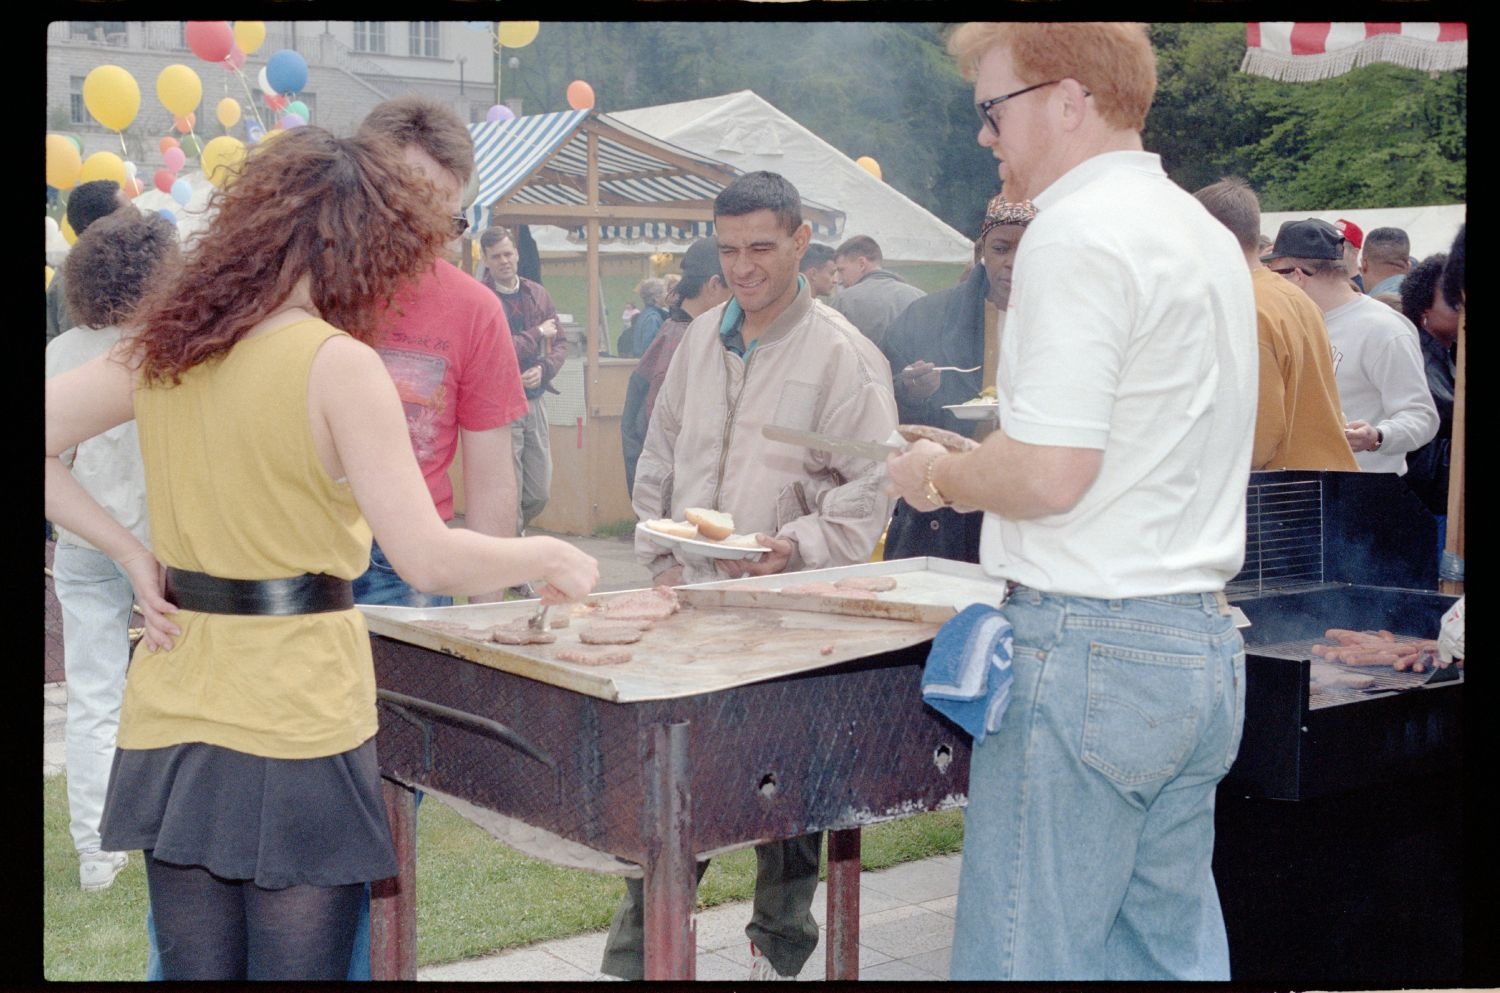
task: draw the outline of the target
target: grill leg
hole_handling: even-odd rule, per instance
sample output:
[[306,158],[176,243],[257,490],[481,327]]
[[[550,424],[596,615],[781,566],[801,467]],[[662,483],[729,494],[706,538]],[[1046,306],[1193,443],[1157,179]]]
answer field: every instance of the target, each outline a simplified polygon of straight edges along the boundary
[[828,833],[827,898],[827,949],[826,980],[831,981],[856,981],[859,977],[858,947],[859,933],[860,863],[861,829],[853,828],[845,830],[833,830]]
[[415,874],[416,848],[415,791],[383,777],[383,791],[399,869],[397,876],[371,883],[371,980],[391,980],[414,981],[416,977],[416,897]]
[[646,793],[642,818],[648,855],[644,865],[644,922],[645,928],[644,973],[646,980],[695,980],[695,931],[692,914],[696,899],[696,877],[691,825],[691,803],[688,750],[689,723],[676,723],[649,727],[650,741],[646,766]]

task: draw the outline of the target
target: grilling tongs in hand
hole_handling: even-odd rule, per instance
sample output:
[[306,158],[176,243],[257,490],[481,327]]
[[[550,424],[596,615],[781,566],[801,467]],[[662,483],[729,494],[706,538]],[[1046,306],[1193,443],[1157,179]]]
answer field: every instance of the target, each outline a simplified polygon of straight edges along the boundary
[[528,620],[527,629],[539,631],[550,631],[550,624],[547,618],[549,605],[544,602],[539,604],[538,608],[534,611]]

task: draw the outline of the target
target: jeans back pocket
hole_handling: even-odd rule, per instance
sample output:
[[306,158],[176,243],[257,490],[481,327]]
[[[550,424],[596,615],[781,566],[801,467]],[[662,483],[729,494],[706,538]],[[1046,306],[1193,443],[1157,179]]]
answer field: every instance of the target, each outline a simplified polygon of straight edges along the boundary
[[1085,762],[1122,786],[1135,787],[1171,777],[1194,749],[1205,688],[1206,658],[1094,642],[1090,645],[1087,667],[1088,682],[1082,756]]

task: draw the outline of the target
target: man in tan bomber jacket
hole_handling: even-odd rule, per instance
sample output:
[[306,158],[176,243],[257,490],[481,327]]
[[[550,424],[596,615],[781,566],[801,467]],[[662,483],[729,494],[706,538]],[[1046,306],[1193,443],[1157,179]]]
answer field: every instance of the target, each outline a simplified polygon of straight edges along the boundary
[[[756,535],[768,552],[755,560],[702,559],[637,538],[637,554],[658,582],[671,585],[867,562],[891,514],[883,464],[766,440],[760,427],[773,424],[866,441],[887,441],[898,422],[889,366],[881,352],[838,312],[816,300],[798,266],[811,237],[796,189],[778,173],[754,172],[739,178],[715,198],[715,221],[721,264],[733,298],[699,316],[684,334],[655,405],[636,472],[633,505],[639,519],[682,518],[687,507],[708,508],[732,514],[735,532]],[[817,944],[818,927],[809,910],[817,880],[821,833],[758,846],[755,904],[750,925],[752,978],[793,977],[800,971]],[[643,979],[640,881],[631,881],[611,929],[601,971],[629,979]]]

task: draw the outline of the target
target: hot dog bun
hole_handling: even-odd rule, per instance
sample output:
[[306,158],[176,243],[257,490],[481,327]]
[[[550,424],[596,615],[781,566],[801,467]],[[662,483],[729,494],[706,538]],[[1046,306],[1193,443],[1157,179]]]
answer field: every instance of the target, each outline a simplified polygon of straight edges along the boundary
[[726,513],[704,508],[689,508],[684,511],[685,520],[696,526],[699,535],[709,540],[718,541],[728,537],[733,533],[734,527],[732,516]]
[[691,523],[678,522],[668,519],[645,520],[644,525],[647,529],[678,538],[695,539],[699,536],[698,529]]

